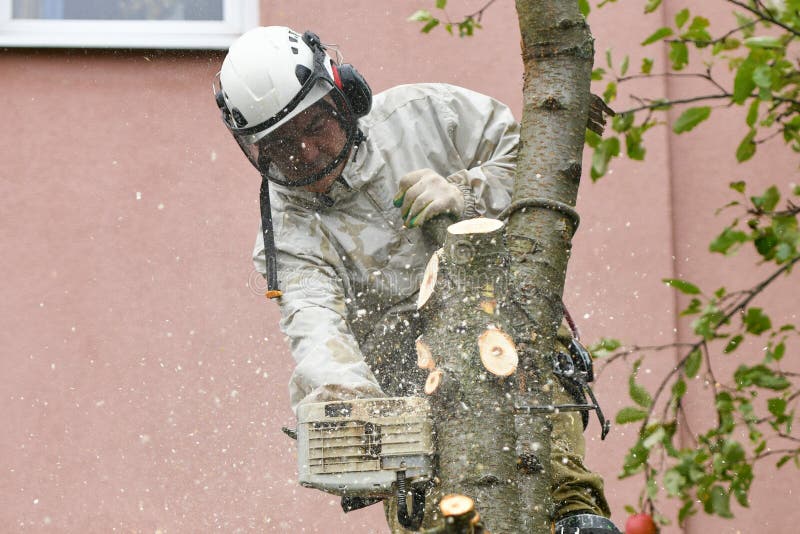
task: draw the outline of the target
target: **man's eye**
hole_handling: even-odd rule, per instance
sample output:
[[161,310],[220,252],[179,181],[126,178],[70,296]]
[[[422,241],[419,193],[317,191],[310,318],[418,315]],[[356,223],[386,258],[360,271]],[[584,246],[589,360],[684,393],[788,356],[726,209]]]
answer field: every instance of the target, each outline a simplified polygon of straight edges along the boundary
[[315,134],[320,133],[326,123],[326,119],[323,117],[319,117],[313,121],[306,129],[306,134]]

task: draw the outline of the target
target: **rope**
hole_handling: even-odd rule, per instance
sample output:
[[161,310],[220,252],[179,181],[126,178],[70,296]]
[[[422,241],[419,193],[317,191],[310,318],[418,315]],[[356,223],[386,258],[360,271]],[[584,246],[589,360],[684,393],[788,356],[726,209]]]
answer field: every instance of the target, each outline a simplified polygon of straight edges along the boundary
[[508,219],[515,212],[528,207],[540,208],[544,208],[559,212],[569,218],[573,226],[573,234],[577,229],[580,222],[580,217],[576,210],[571,205],[554,200],[541,197],[524,199],[513,202],[496,217],[499,219]]

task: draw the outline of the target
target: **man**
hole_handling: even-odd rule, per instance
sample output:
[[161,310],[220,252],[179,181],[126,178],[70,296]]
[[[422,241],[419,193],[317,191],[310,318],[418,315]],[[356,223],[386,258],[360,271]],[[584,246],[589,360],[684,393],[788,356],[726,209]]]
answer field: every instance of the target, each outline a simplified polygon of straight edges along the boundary
[[[435,215],[448,214],[458,220],[477,216],[496,217],[510,202],[519,127],[507,107],[489,97],[446,84],[401,85],[373,97],[367,83],[351,65],[334,63],[315,34],[301,34],[284,27],[265,27],[249,31],[233,44],[222,66],[217,101],[226,124],[246,155],[262,175],[262,230],[256,242],[254,258],[257,269],[267,276],[269,295],[280,296],[281,324],[297,364],[290,382],[291,407],[307,402],[417,394],[424,382],[412,344],[420,330],[414,303],[423,271],[435,245],[427,241],[419,227]],[[558,511],[560,533],[618,532],[604,516],[609,516],[600,478],[583,467],[583,440],[579,417],[557,416],[553,438],[554,498]]]

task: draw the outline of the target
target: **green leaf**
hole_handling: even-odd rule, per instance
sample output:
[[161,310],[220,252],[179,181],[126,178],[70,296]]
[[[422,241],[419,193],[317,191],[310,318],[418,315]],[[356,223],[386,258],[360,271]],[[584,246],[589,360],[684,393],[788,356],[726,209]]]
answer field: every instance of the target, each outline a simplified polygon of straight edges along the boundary
[[738,162],[743,162],[749,160],[756,153],[756,145],[754,141],[756,133],[756,129],[751,129],[749,133],[743,138],[736,150],[736,158]]
[[692,107],[684,111],[675,122],[673,126],[673,131],[678,134],[692,130],[696,126],[705,120],[710,116],[711,110],[710,106],[702,106],[700,107]]
[[430,12],[426,10],[422,9],[418,10],[408,17],[407,21],[412,22],[418,21],[419,22],[423,22],[428,21],[433,18]]
[[779,361],[782,359],[785,353],[786,346],[784,342],[779,342],[772,350],[768,351],[768,356],[770,360]]
[[739,463],[745,459],[745,450],[739,442],[732,440],[725,440],[722,447],[722,456],[728,465]]
[[748,113],[746,117],[746,123],[749,127],[753,128],[758,117],[759,106],[761,101],[758,99],[753,99],[753,100],[748,110]]
[[640,161],[644,159],[646,153],[646,149],[642,141],[642,130],[638,128],[633,128],[625,134],[626,148],[626,153],[630,159]]
[[668,494],[673,497],[676,497],[680,495],[683,489],[687,484],[687,479],[680,472],[673,468],[668,470],[664,473],[663,482],[665,488]]
[[678,520],[681,525],[685,524],[684,523],[690,516],[695,515],[696,512],[694,504],[694,500],[688,498],[681,507],[678,514]]
[[586,18],[589,14],[591,9],[588,0],[578,0],[578,3],[581,14]]
[[641,46],[645,46],[661,40],[667,37],[672,36],[674,32],[671,28],[667,27],[661,27],[648,37],[641,43]]
[[774,210],[780,200],[780,193],[776,186],[770,186],[764,193],[762,196],[756,197],[751,197],[751,200],[756,208],[766,212],[769,212]]
[[709,20],[701,16],[695,16],[693,19],[688,29],[681,37],[695,42],[695,44],[699,49],[709,45],[713,37],[706,31],[710,24]]
[[743,319],[747,332],[758,335],[768,330],[772,327],[770,318],[765,314],[763,312],[761,308],[755,307],[750,307],[747,311]]
[[724,353],[727,354],[734,352],[740,344],[743,339],[743,335],[736,335],[731,339],[723,350]]
[[623,60],[623,62],[620,68],[620,76],[624,76],[627,72],[629,65],[629,56],[626,55]]
[[687,281],[678,279],[661,279],[666,285],[670,286],[687,295],[700,294],[701,292],[699,288],[693,284]]
[[649,450],[645,447],[644,447],[641,440],[629,450],[625,458],[623,466],[623,473],[619,478],[623,478],[634,474],[642,470],[649,456]]
[[748,239],[748,235],[741,231],[731,229],[733,228],[728,227],[710,243],[709,248],[710,252],[714,252],[729,255],[735,252],[740,244],[746,242]]
[[757,36],[755,37],[751,37],[744,40],[745,47],[754,48],[766,48],[770,49],[783,48],[783,45],[779,38],[770,36]]
[[445,9],[447,2],[447,0],[436,0],[436,8],[439,9]]
[[730,188],[740,193],[744,193],[746,186],[746,182],[744,181],[737,181],[735,182],[731,182],[729,185]]
[[652,398],[645,388],[635,382],[635,378],[633,374],[629,377],[629,394],[631,398],[635,403],[644,408],[649,408],[652,404]]
[[650,13],[654,11],[661,5],[662,1],[663,0],[648,0],[644,10],[645,13]]
[[601,338],[598,342],[588,347],[589,352],[591,353],[592,357],[596,359],[608,356],[622,345],[619,340],[611,338]]
[[434,18],[432,19],[426,23],[420,31],[423,33],[428,33],[440,23],[439,19]]
[[615,419],[618,424],[626,424],[638,421],[644,420],[647,416],[647,412],[639,408],[635,407],[625,407],[618,412]]
[[630,129],[634,122],[635,116],[633,113],[619,113],[612,118],[612,128],[614,131],[622,133]]
[[654,60],[650,58],[643,58],[641,68],[641,72],[644,74],[649,74],[651,73],[654,62]]
[[606,88],[603,94],[603,99],[608,103],[612,102],[615,98],[617,94],[617,83],[612,81],[608,83]]
[[690,16],[689,8],[684,8],[675,15],[675,23],[678,28],[681,28],[688,20]]
[[672,69],[679,71],[683,69],[689,62],[689,54],[687,45],[684,42],[677,41],[669,43],[669,58],[672,64]]
[[761,88],[767,89],[771,88],[772,84],[772,70],[767,64],[763,64],[756,67],[753,72],[753,80],[756,85]]
[[784,415],[787,404],[786,400],[782,398],[770,398],[767,403],[769,412],[775,416],[779,417]]
[[734,379],[740,390],[750,386],[755,386],[778,391],[788,388],[791,384],[785,377],[776,374],[768,367],[762,364],[750,367],[743,365],[739,366],[734,374]]
[[597,68],[592,70],[591,77],[592,81],[598,81],[602,80],[606,72],[606,70],[602,68]]
[[730,495],[721,485],[714,485],[711,490],[711,510],[716,514],[722,517],[729,518],[733,517],[729,507]]
[[680,312],[680,316],[685,316],[692,315],[700,313],[702,304],[701,300],[697,298],[692,298],[689,304],[685,309]]
[[592,179],[595,180],[603,176],[607,170],[608,164],[612,158],[619,156],[620,146],[620,140],[616,137],[610,137],[599,142],[593,154],[592,161],[592,165],[590,173]]
[[734,81],[734,93],[732,99],[734,103],[741,104],[749,97],[755,87],[755,83],[753,80],[753,72],[755,68],[755,62],[749,56],[739,67],[737,70]]
[[684,366],[684,371],[688,379],[689,378],[694,378],[697,374],[700,368],[702,361],[702,354],[699,349],[695,349],[690,353],[686,359]]
[[677,400],[683,397],[687,391],[687,384],[682,378],[678,378],[672,387],[672,394]]

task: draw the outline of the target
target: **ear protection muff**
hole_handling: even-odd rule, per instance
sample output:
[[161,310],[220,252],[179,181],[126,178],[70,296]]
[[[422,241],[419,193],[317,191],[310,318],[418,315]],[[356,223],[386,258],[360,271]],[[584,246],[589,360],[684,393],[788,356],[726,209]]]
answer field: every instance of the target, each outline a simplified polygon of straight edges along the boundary
[[371,108],[372,102],[372,91],[363,76],[350,64],[335,65],[332,61],[332,67],[335,73],[338,73],[337,80],[337,84],[347,100],[355,117],[359,118],[368,114]]
[[[372,102],[372,92],[368,84],[362,75],[350,64],[345,64],[337,65],[331,58],[331,66],[334,77],[334,83],[342,92],[346,99],[356,119],[368,114],[371,108]],[[305,31],[302,37],[304,42],[313,49],[318,48],[324,51],[325,47],[318,36],[314,33],[310,31]]]

